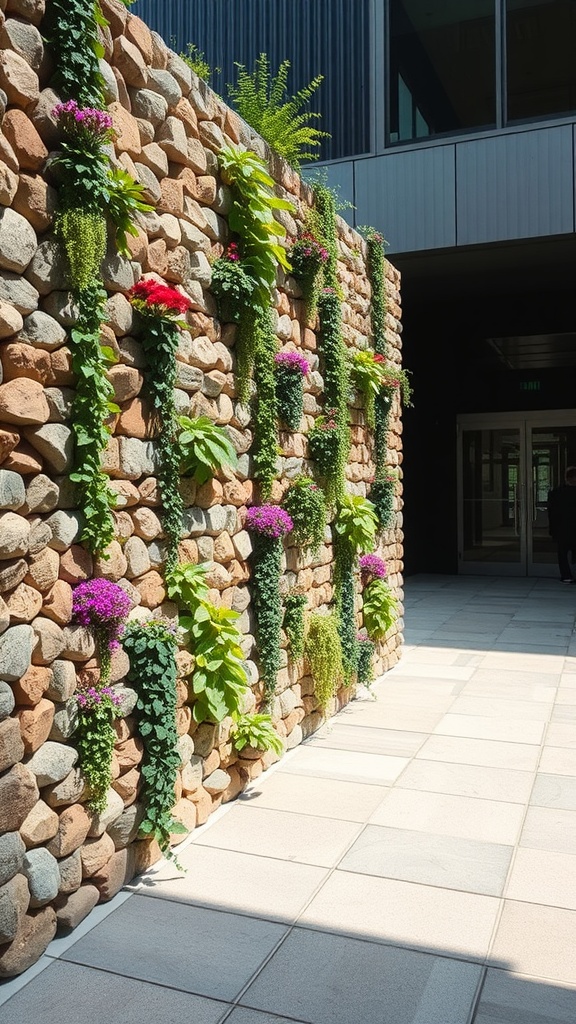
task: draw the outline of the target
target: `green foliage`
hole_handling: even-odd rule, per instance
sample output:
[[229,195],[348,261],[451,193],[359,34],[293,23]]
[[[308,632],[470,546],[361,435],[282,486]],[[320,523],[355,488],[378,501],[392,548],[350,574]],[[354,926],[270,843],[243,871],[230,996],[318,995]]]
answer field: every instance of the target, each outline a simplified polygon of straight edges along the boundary
[[362,226],[357,229],[366,238],[367,248],[367,269],[372,288],[371,314],[373,342],[375,352],[384,356],[388,355],[385,331],[386,301],[385,274],[385,248],[387,244],[382,235],[373,228],[368,226]]
[[158,456],[157,477],[163,506],[162,525],[167,540],[166,575],[170,574],[177,561],[184,506],[179,488],[180,476],[180,453],[174,401],[174,390],[176,378],[176,366],[175,355],[179,337],[177,325],[171,320],[151,312],[146,314],[141,308],[140,313],[142,327],[141,342],[146,359],[145,384],[159,429],[156,444]]
[[327,508],[324,493],[310,477],[300,476],[290,485],[283,502],[283,506],[293,520],[292,538],[300,546],[311,549],[313,553],[317,554],[324,541],[325,530],[327,521]]
[[177,563],[167,576],[167,586],[169,597],[177,602],[182,607],[189,609],[191,614],[198,603],[202,602],[206,598],[208,591],[208,585],[206,581],[207,569],[205,565],[188,563]]
[[318,465],[319,470],[326,483],[326,491],[329,502],[334,500],[337,485],[343,488],[343,482],[340,474],[342,445],[341,432],[336,418],[338,411],[334,409],[327,409],[326,414],[316,418],[314,426],[308,433],[308,443],[310,456]]
[[270,715],[255,713],[235,716],[235,723],[231,736],[233,745],[239,753],[247,746],[263,751],[271,750],[279,756],[284,752],[284,746],[281,738],[274,728]]
[[291,430],[298,430],[303,416],[303,378],[301,372],[295,372],[281,363],[277,363],[275,368],[276,378],[276,390],[278,413],[281,421]]
[[296,662],[303,658],[305,639],[305,629],[304,610],[307,604],[307,595],[297,593],[290,593],[285,597],[284,606],[285,604],[283,627],[288,639],[289,649],[292,659]]
[[320,320],[319,350],[323,365],[326,404],[336,425],[337,441],[333,462],[328,473],[324,470],[326,477],[330,500],[336,498],[344,491],[345,471],[350,445],[350,433],[347,420],[348,402],[350,388],[346,350],[342,335],[342,325],[340,301],[337,294],[332,290],[325,290],[320,295],[318,305]]
[[394,394],[395,390],[399,389],[403,404],[407,407],[412,406],[412,389],[410,381],[410,372],[396,365],[389,363],[384,363],[382,366],[382,373],[384,380],[384,387],[388,388],[390,397]]
[[104,57],[104,50],[98,39],[98,26],[106,25],[98,2],[94,3],[89,0],[50,0],[42,27],[49,43],[56,69],[51,81],[52,87],[65,99],[75,99],[83,106],[103,106],[103,80],[99,66],[99,59]]
[[144,743],[144,754],[141,769],[143,783],[140,798],[145,808],[145,815],[138,831],[141,836],[153,836],[158,842],[163,853],[169,855],[171,834],[185,829],[173,819],[171,812],[175,801],[174,791],[180,759],[177,749],[176,710],[176,659],[177,638],[174,631],[166,627],[167,623],[157,620],[128,625],[121,642],[130,659],[130,669],[126,677],[138,693],[137,705],[138,731]]
[[365,588],[363,592],[363,612],[364,626],[370,639],[374,641],[384,638],[386,633],[396,619],[398,610],[398,600],[392,593],[388,585],[384,580],[375,578]]
[[283,615],[279,587],[283,546],[281,539],[254,534],[254,543],[250,587],[256,620],[257,650],[260,662],[266,697],[270,697],[276,688],[277,676],[280,666],[280,650],[282,619]]
[[366,636],[359,634],[358,639],[357,680],[358,683],[369,687],[374,680],[373,659],[375,648],[375,644]]
[[80,506],[84,516],[84,525],[81,537],[90,551],[100,554],[114,538],[114,521],[110,510],[116,500],[109,488],[108,478],[101,469],[101,457],[111,432],[106,422],[111,413],[119,411],[112,398],[114,391],[105,374],[108,352],[100,346],[100,333],[105,314],[106,292],[95,283],[78,294],[79,316],[69,335],[73,370],[77,378],[76,391],[72,412],[72,424],[76,442],[74,466],[69,478],[80,486]]
[[355,564],[356,550],[345,535],[341,535],[333,528],[334,543],[334,589],[337,624],[341,645],[345,682],[349,684],[356,669],[358,656],[356,612],[356,579],[354,569]]
[[[210,65],[207,61],[204,53],[192,42],[187,42],[186,50],[179,53],[180,58],[184,61],[199,78],[208,83],[214,74],[219,74],[221,69],[217,68],[212,69]],[[175,49],[176,41],[175,37],[171,37],[171,46]]]
[[182,429],[178,436],[182,474],[193,478],[200,486],[213,477],[215,473],[224,466],[237,466],[237,456],[225,430],[207,417],[190,418],[186,416],[179,416],[176,421]]
[[273,329],[270,308],[258,311],[255,321],[254,346],[254,371],[255,393],[253,404],[254,437],[251,450],[254,466],[254,478],[260,482],[261,497],[264,502],[269,498],[276,473],[276,466],[278,454],[277,428],[278,412],[274,358],[277,348],[277,340]]
[[374,429],[375,423],[375,402],[380,395],[385,382],[385,377],[382,363],[378,361],[383,357],[375,357],[373,352],[364,350],[355,352],[351,361],[351,373],[354,384],[364,396],[365,405],[364,409],[368,426]]
[[314,691],[321,708],[325,709],[331,699],[336,693],[344,678],[341,643],[336,618],[331,614],[326,615],[314,614],[310,616],[305,644],[305,654],[310,664],[312,676],[314,681]]
[[392,405],[390,393],[388,388],[383,388],[375,400],[374,456],[376,467],[376,479],[379,480],[385,477],[387,470],[388,449],[387,444],[389,420]]
[[222,148],[218,156],[223,180],[231,186],[233,196],[229,219],[230,229],[241,237],[244,249],[244,267],[256,283],[255,297],[264,308],[269,304],[272,290],[276,282],[276,269],[278,264],[287,270],[291,270],[285,250],[280,241],[285,235],[285,229],[274,217],[274,210],[287,210],[294,213],[293,204],[274,195],[275,182],[268,173],[265,164],[253,153],[231,146]]
[[99,702],[78,708],[78,723],[74,736],[74,743],[79,753],[79,764],[88,785],[90,794],[87,804],[88,809],[97,813],[102,812],[106,805],[108,791],[112,781],[111,766],[116,735],[112,723],[117,713],[117,709],[110,696],[102,695]]
[[381,528],[386,529],[391,525],[394,513],[394,499],[396,484],[396,477],[389,477],[386,479],[376,480],[371,487],[370,495],[370,499],[374,506],[377,517]]
[[317,224],[317,230],[328,252],[328,258],[324,265],[324,287],[332,288],[338,294],[339,286],[337,270],[338,252],[336,223],[337,201],[333,190],[322,179],[313,183],[314,211],[311,219],[313,224]]
[[100,266],[106,252],[106,222],[102,214],[92,211],[86,211],[78,207],[70,207],[59,210],[56,221],[56,230],[64,245],[69,267],[72,287],[77,291],[81,291],[88,287],[99,274]]
[[[302,236],[292,246],[289,252],[289,258],[292,265],[292,274],[299,281],[302,291],[306,322],[310,324],[315,322],[322,270],[328,257],[328,252],[315,237],[313,231],[305,231]],[[306,222],[313,220],[309,212]]]
[[127,235],[137,236],[138,231],[133,222],[135,214],[139,212],[150,212],[155,208],[143,200],[144,186],[135,182],[131,175],[120,167],[109,170],[108,183],[108,190],[109,194],[107,212],[114,228],[116,249],[121,255],[129,257],[130,253],[127,243]]
[[378,525],[378,520],[372,503],[362,496],[347,494],[343,494],[338,503],[336,515],[333,526],[335,534],[347,544],[355,554],[373,551]]
[[254,279],[246,270],[241,260],[232,260],[226,257],[221,257],[212,264],[211,290],[218,300],[219,314],[224,321],[239,323],[243,312],[250,304],[257,284]]

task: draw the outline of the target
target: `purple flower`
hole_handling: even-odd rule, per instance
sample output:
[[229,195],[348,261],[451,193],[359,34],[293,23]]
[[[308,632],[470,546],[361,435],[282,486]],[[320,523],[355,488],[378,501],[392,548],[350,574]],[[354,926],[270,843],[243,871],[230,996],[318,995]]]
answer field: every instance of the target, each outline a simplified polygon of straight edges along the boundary
[[92,687],[82,690],[76,694],[76,700],[79,706],[82,710],[91,711],[100,707],[104,707],[113,710],[121,705],[122,699],[120,695],[115,693],[110,687],[106,686],[99,689]]
[[65,132],[70,136],[86,140],[90,139],[104,142],[109,141],[113,124],[112,117],[106,112],[90,107],[81,108],[75,100],[70,100],[65,103],[59,103],[54,107],[52,112]]
[[294,372],[300,372],[302,376],[306,376],[310,370],[310,365],[305,356],[298,352],[294,351],[284,351],[279,353],[275,357],[275,362],[278,366]]
[[132,602],[124,590],[116,584],[104,579],[94,579],[77,584],[73,594],[73,615],[77,623],[104,632],[110,652],[119,646],[118,641],[123,631],[124,623],[130,611]]
[[364,577],[383,578],[387,571],[385,562],[377,556],[372,554],[365,554],[359,560],[359,565],[362,576]]
[[246,519],[246,526],[257,534],[278,540],[293,529],[293,521],[287,512],[279,506],[272,505],[252,506],[248,511]]

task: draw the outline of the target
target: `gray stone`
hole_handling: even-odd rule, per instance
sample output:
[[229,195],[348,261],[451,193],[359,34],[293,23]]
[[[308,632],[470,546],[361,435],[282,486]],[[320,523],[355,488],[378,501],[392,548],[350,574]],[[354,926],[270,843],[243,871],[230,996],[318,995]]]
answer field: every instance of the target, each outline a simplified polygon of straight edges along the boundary
[[168,50],[168,62],[167,66],[168,70],[174,77],[180,86],[184,95],[189,93],[196,77],[189,66],[175,52]]
[[100,73],[102,77],[102,85],[105,103],[108,104],[118,101],[119,99],[118,83],[111,67],[105,59],[99,59],[99,65]]
[[13,878],[0,888],[0,944],[12,941],[15,937],[29,905],[30,899],[27,880],[23,874],[16,874]]
[[48,315],[57,320],[57,322],[65,327],[73,326],[77,321],[79,313],[79,308],[72,292],[63,290],[57,290],[52,292],[43,299],[43,309]]
[[0,721],[8,717],[13,711],[15,704],[15,700],[12,688],[4,680],[0,680]]
[[221,769],[215,769],[203,782],[203,787],[211,794],[217,794],[224,791],[230,784],[231,778],[228,773]]
[[[247,430],[240,431],[227,424],[224,428],[238,456],[246,454],[252,445],[252,436],[251,431]],[[237,470],[240,479],[248,479],[244,475],[244,466],[252,464],[250,462],[242,461],[239,457]]]
[[[10,623],[10,611],[3,598],[0,595],[0,634],[2,634],[8,627]],[[0,703],[0,707],[4,707],[4,704]],[[0,710],[0,718],[3,716]]]
[[0,886],[2,886],[20,872],[22,867],[26,847],[19,833],[15,831],[0,836]]
[[50,526],[37,515],[31,515],[29,519],[31,529],[30,530],[29,555],[34,555],[39,554],[48,544],[52,538],[52,532]]
[[202,562],[212,562],[214,559],[214,541],[213,537],[205,536],[197,537],[197,543],[199,559]]
[[138,183],[143,186],[143,198],[146,202],[154,204],[158,203],[161,197],[161,189],[157,178],[153,171],[147,166],[136,161],[135,166],[137,173]]
[[25,500],[25,487],[24,482],[20,474],[8,470],[0,469],[0,509],[11,510],[16,510],[24,504]]
[[60,243],[54,238],[47,238],[37,247],[26,273],[26,278],[43,297],[55,290],[62,290],[68,287],[69,283],[67,262],[64,250]]
[[32,478],[26,490],[26,509],[28,513],[39,512],[49,512],[56,508],[58,504],[59,494],[59,488],[51,479],[44,474],[38,474]]
[[51,387],[45,389],[45,396],[49,406],[50,412],[50,418],[49,422],[62,423],[70,419],[72,414],[72,410],[75,397],[75,393],[72,388],[64,387]]
[[203,759],[199,756],[193,755],[188,763],[182,769],[181,777],[183,793],[188,793],[193,792],[199,788],[202,784],[203,772]]
[[9,303],[15,307],[18,312],[25,316],[37,309],[39,300],[39,293],[35,287],[19,275],[8,271],[2,271],[0,274],[0,299]]
[[58,703],[65,703],[73,694],[76,687],[76,672],[73,662],[62,660],[54,660],[51,665],[52,679],[45,692],[45,696]]
[[66,332],[58,321],[41,310],[36,310],[24,319],[23,327],[19,334],[19,340],[28,342],[36,347],[50,351],[61,347],[66,339]]
[[58,929],[66,934],[78,926],[88,915],[100,900],[100,892],[96,886],[89,884],[85,884],[78,887],[67,896],[64,889],[56,904]]
[[135,707],[138,699],[138,695],[136,691],[129,687],[122,685],[117,685],[112,687],[115,695],[120,698],[120,702],[117,708],[117,717],[124,718],[131,714]]
[[201,757],[207,757],[214,748],[216,744],[217,732],[218,727],[212,723],[204,722],[199,725],[194,735],[194,752]]
[[190,396],[184,391],[175,387],[174,392],[173,391],[175,411],[177,415],[187,415],[190,408]]
[[205,511],[206,523],[206,533],[212,536],[217,536],[225,530],[227,530],[227,507],[222,505],[214,505]]
[[204,376],[202,370],[179,361],[176,362],[176,386],[187,392],[195,392],[202,389]]
[[15,559],[0,563],[0,594],[13,589],[23,580],[27,573],[28,569],[27,562],[23,559]]
[[34,634],[31,625],[17,625],[10,628],[0,636],[0,679],[10,682],[18,681],[26,672],[30,666],[32,654]]
[[241,561],[246,561],[252,552],[253,548],[252,540],[248,531],[243,530],[231,537],[236,556]]
[[[117,336],[124,336],[129,334],[132,329],[134,320],[133,309],[131,305],[124,295],[117,292],[108,299],[106,303],[106,312],[108,324]],[[141,369],[146,363],[131,363],[127,361],[129,365],[134,365]],[[142,359],[142,350],[139,342],[135,342],[137,345]],[[123,342],[126,343],[127,339]]]
[[94,815],[92,824],[88,834],[90,838],[94,838],[109,830],[110,826],[119,819],[124,810],[124,803],[121,797],[114,790],[110,788],[107,795],[106,805],[102,811]]
[[148,87],[156,93],[164,98],[169,109],[175,107],[182,97],[182,91],[180,85],[172,74],[168,71],[150,68],[148,72]]
[[24,555],[28,552],[30,531],[30,524],[25,517],[15,512],[9,511],[0,514],[0,560],[10,559]]
[[101,267],[101,273],[104,285],[109,291],[124,293],[130,289],[135,282],[135,277],[133,267],[130,260],[122,256],[117,254],[113,255],[108,255],[103,261]]
[[61,742],[68,740],[72,735],[77,727],[78,723],[78,703],[74,696],[63,704],[57,704],[51,729],[49,739],[54,741]]
[[59,487],[59,499],[58,504],[60,509],[67,510],[76,509],[80,503],[80,498],[78,484],[70,479],[68,476],[54,476],[54,483]]
[[287,738],[286,742],[288,750],[292,749],[299,745],[304,740],[303,731],[301,725],[296,724]]
[[74,436],[72,430],[63,423],[54,423],[50,422],[38,427],[24,429],[25,437],[42,456],[56,473],[63,473],[68,471],[72,468],[74,451]]
[[145,542],[139,537],[133,536],[128,539],[124,545],[123,551],[128,563],[126,575],[129,580],[144,574],[150,569],[150,560]]
[[284,460],[283,473],[288,479],[294,479],[303,473],[303,459],[295,458],[288,458]]
[[231,536],[236,533],[238,526],[238,513],[235,506],[225,506],[226,514],[226,522],[225,529]]
[[38,848],[29,851],[24,855],[23,872],[28,881],[30,896],[30,907],[35,908],[43,906],[57,896],[60,884],[60,874],[57,859],[44,848]]
[[38,787],[50,786],[63,780],[71,771],[78,759],[78,753],[73,747],[52,741],[47,741],[26,761],[26,767],[36,776]]
[[184,538],[193,537],[197,537],[203,534],[206,529],[206,513],[199,508],[193,507],[184,511],[182,518],[182,529],[181,536]]
[[202,211],[204,215],[207,225],[206,232],[213,241],[218,241],[226,245],[229,235],[228,227],[226,221],[213,210],[209,207],[202,207]]
[[80,802],[87,796],[88,788],[84,777],[80,768],[73,768],[62,780],[45,788],[42,794],[44,801],[52,808],[57,808]]
[[165,563],[167,551],[165,542],[159,541],[152,541],[148,546],[148,552],[151,568],[156,569],[160,568]]
[[163,149],[169,160],[182,164],[186,164],[188,148],[186,134],[183,122],[173,116],[168,116],[157,129],[156,140],[161,149]]
[[63,641],[63,647],[61,652],[65,658],[80,662],[89,660],[95,654],[95,642],[92,633],[89,628],[81,625],[69,625],[64,627],[62,631]]
[[136,339],[126,335],[119,340],[118,345],[122,363],[140,369],[146,369],[146,358],[141,343]]
[[59,894],[66,894],[74,892],[81,886],[82,880],[82,870],[81,851],[78,849],[71,854],[59,860],[58,864],[60,879]]
[[[187,734],[179,737],[177,743],[176,750],[180,757],[180,766],[181,768],[190,763],[195,751],[195,743],[191,736]],[[201,758],[197,759],[201,761]]]
[[33,651],[33,664],[49,665],[62,654],[65,646],[65,640],[63,631],[59,625],[47,617],[39,616],[32,621],[32,628],[37,641]]
[[212,280],[212,269],[204,252],[199,250],[190,253],[190,270],[192,278],[200,282],[204,288],[209,288]]
[[209,237],[194,225],[187,221],[181,220],[180,224],[181,228],[181,243],[190,253],[200,251],[207,255],[211,249],[211,245]]
[[48,545],[57,551],[64,552],[79,538],[83,525],[83,518],[80,512],[65,511],[60,509],[50,515],[46,521],[51,531],[52,535]]
[[37,241],[36,234],[29,222],[21,215],[10,208],[0,208],[0,266],[8,270],[22,273],[29,265],[37,249]]
[[57,124],[57,120],[53,113],[55,106],[60,101],[60,97],[53,89],[48,88],[41,90],[38,100],[29,110],[29,115],[36,129],[47,147],[56,150],[61,143],[61,131]]
[[119,444],[120,468],[126,479],[135,480],[143,476],[153,475],[155,469],[154,450],[151,442],[128,437],[119,437]]
[[[42,38],[38,29],[32,24],[13,18],[8,18],[2,27],[0,35],[0,45],[4,48],[13,50],[26,61],[29,66],[36,72],[40,70],[45,54]],[[16,13],[24,13],[16,6]],[[10,10],[14,10],[13,5]]]
[[117,820],[108,829],[108,833],[112,839],[116,850],[124,849],[136,838],[139,827],[145,815],[145,809],[143,805],[138,803],[134,803],[125,810]]
[[[166,118],[168,110],[168,105],[166,99],[156,91],[149,89],[131,89],[130,94],[133,116],[143,119],[152,123],[155,128],[164,122]],[[149,69],[150,74],[153,69]]]

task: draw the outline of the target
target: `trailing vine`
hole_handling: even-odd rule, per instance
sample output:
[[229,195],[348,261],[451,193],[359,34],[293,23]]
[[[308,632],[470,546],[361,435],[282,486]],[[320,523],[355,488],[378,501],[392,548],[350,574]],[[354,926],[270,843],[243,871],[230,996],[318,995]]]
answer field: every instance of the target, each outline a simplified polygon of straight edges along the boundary
[[285,598],[283,627],[287,637],[291,656],[296,663],[303,657],[305,642],[305,627],[304,610],[307,604],[307,595],[298,593],[289,593]]
[[157,446],[158,458],[157,477],[163,504],[163,528],[167,541],[165,572],[169,577],[177,562],[184,504],[179,490],[180,474],[180,449],[178,443],[178,424],[176,419],[174,390],[176,378],[175,354],[179,340],[178,326],[185,326],[178,318],[190,308],[190,300],[174,289],[150,280],[139,281],[130,291],[128,298],[141,316],[143,328],[141,339],[147,361],[146,384],[158,428]]
[[254,365],[255,395],[253,404],[254,437],[251,450],[254,464],[254,476],[259,481],[261,497],[265,502],[270,496],[273,482],[276,476],[276,466],[278,454],[277,427],[278,409],[274,358],[277,348],[277,340],[273,330],[270,308],[260,311],[256,319]]
[[158,619],[142,623],[133,623],[126,628],[122,643],[131,663],[127,678],[139,694],[136,707],[139,734],[143,739],[144,751],[141,772],[143,783],[140,799],[146,811],[138,832],[143,836],[156,838],[164,855],[170,855],[170,836],[186,829],[171,816],[175,798],[175,786],[180,759],[177,749],[176,710],[177,701],[176,688],[177,673],[175,655],[178,644],[177,629],[171,621]]
[[251,506],[247,513],[246,527],[254,533],[251,583],[252,601],[256,617],[257,631],[257,647],[262,670],[266,698],[270,697],[276,688],[277,676],[280,666],[280,649],[282,618],[282,606],[279,587],[283,547],[282,539],[292,528],[292,520],[284,509],[273,505]]
[[305,644],[305,653],[309,662],[314,683],[314,692],[321,708],[325,710],[329,702],[336,693],[344,678],[341,644],[336,618],[331,614],[326,615],[314,614],[310,616]]
[[341,644],[342,660],[345,681],[349,684],[357,667],[358,656],[356,610],[355,550],[344,538],[334,533],[334,589],[337,626]]
[[103,106],[103,81],[98,60],[104,57],[104,49],[98,38],[98,28],[107,26],[98,1],[82,0],[49,0],[43,26],[54,58],[55,70],[52,80],[53,87],[65,98],[77,98],[81,105],[92,105]]
[[329,255],[327,248],[320,243],[311,230],[305,230],[293,244],[289,251],[289,258],[292,265],[292,274],[300,283],[303,295],[305,316],[308,323],[312,323],[316,315],[322,268],[328,259]]
[[292,430],[298,430],[303,414],[303,382],[310,369],[310,364],[304,355],[295,351],[283,351],[275,355],[277,404],[280,418],[287,427]]
[[357,635],[357,648],[358,652],[357,667],[357,682],[369,687],[374,678],[373,663],[373,657],[375,650],[375,645],[367,635],[365,630],[360,630]]
[[316,555],[324,542],[327,519],[327,508],[324,493],[314,482],[311,478],[304,476],[299,476],[290,486],[284,498],[284,506],[293,521],[292,541],[306,549],[310,549]]

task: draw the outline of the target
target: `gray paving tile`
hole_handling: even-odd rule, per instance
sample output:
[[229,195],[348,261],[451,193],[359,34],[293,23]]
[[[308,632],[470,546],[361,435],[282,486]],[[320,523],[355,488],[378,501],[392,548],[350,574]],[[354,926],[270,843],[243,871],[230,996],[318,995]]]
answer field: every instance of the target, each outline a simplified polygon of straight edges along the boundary
[[573,911],[509,900],[505,903],[489,959],[490,965],[504,967],[512,972],[574,985],[576,936],[576,911]]
[[[170,901],[154,900],[134,895],[114,913],[68,950],[61,959],[84,965],[212,998],[229,1001],[235,998],[286,932],[286,926],[238,915],[189,906]],[[234,949],[234,955],[226,957],[224,971],[222,957],[224,949]]]
[[420,760],[413,760],[404,771],[396,784],[397,788],[413,789],[493,800],[524,804],[528,801],[533,783],[533,773],[527,772],[462,764]]
[[347,724],[336,721],[321,728],[308,743],[312,747],[327,747],[344,750],[407,757],[412,757],[427,738],[427,733],[397,730]]
[[497,741],[433,735],[425,742],[416,755],[418,759],[442,761],[511,769],[522,771],[533,771],[536,767],[540,750],[539,746],[517,743],[509,743]]
[[218,1024],[226,1009],[226,1004],[181,991],[83,966],[56,960],[49,967],[12,997],[2,1010],[2,1024],[30,1024],[35,1020],[46,1024],[99,1024],[140,1024],[144,1021],[192,1021],[196,1024]]
[[538,773],[530,801],[534,806],[562,808],[566,810],[576,811],[576,779],[572,777]]
[[533,744],[540,744],[544,733],[545,723],[540,721],[533,721],[524,719],[500,718],[493,716],[483,716],[476,714],[454,714],[451,709],[433,730],[435,735],[453,736]]
[[547,850],[518,847],[512,870],[505,891],[506,898],[516,900],[568,909],[576,911],[576,852],[564,853],[551,852]]
[[242,1003],[314,1024],[349,1024],[355,1020],[366,1024],[460,1024],[467,1020],[479,982],[481,970],[478,966],[415,952],[387,947],[345,937],[295,929],[241,999]]
[[576,987],[547,983],[539,979],[522,976],[507,971],[490,968],[487,972],[483,986],[479,1004],[474,1020],[474,1024],[572,1024],[576,1019]]
[[371,754],[366,754],[358,752],[336,751],[328,748],[312,747],[307,744],[297,750],[295,756],[283,767],[286,773],[295,774],[385,786],[391,786],[408,763],[408,759],[394,756]]
[[226,1021],[226,1024],[307,1024],[300,1019],[298,1022],[295,1018],[281,1017],[275,1014],[271,1014],[248,1008],[240,1007],[236,1007]]
[[385,797],[370,819],[370,823],[395,828],[406,828],[435,835],[441,835],[507,845],[513,845],[517,840],[524,814],[524,807],[519,804],[408,789],[394,788]]
[[556,723],[573,723],[573,729],[576,729],[576,703],[573,705],[559,704],[557,703],[552,712],[551,718],[551,722]]
[[556,807],[550,807],[530,806],[527,812],[524,826],[520,840],[520,846],[535,849],[571,854],[576,851],[576,811],[567,810]]
[[340,863],[339,868],[347,871],[373,875],[495,896],[501,895],[512,853],[514,847],[426,833],[410,830],[369,825],[362,833]]
[[254,806],[350,821],[364,822],[380,803],[387,790],[382,787],[325,778],[316,778],[312,781],[311,776],[290,774],[278,769],[271,775],[264,778],[261,784],[257,781],[250,789],[239,797],[239,803]]

